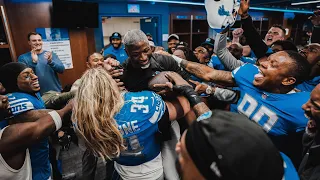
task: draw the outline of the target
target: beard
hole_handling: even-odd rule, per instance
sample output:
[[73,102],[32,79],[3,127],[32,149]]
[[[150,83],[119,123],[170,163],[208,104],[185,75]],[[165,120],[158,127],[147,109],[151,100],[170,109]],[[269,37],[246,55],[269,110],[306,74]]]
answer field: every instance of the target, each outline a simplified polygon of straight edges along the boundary
[[116,43],[112,43],[112,45],[115,49],[119,49],[121,45],[121,44]]

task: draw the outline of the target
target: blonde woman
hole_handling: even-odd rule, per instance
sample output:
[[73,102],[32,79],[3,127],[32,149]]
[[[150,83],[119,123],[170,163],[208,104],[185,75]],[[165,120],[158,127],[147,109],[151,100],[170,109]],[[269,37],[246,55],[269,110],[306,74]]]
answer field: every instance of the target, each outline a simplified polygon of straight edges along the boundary
[[86,71],[82,77],[80,85],[75,97],[75,103],[72,118],[76,129],[83,138],[88,149],[97,156],[110,159],[115,159],[115,168],[122,179],[127,180],[157,180],[163,179],[163,170],[160,146],[156,139],[156,134],[158,133],[173,120],[177,119],[185,115],[190,109],[190,105],[187,99],[179,96],[174,101],[168,102],[164,102],[159,95],[151,91],[131,92],[120,92],[115,81],[112,78],[103,68],[94,68]]

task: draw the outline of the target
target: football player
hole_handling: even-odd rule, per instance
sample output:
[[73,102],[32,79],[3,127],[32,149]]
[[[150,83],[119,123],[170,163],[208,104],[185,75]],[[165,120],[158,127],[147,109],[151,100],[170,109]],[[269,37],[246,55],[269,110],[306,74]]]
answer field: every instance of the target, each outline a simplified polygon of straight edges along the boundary
[[[118,88],[112,78],[103,68],[88,69],[81,79],[81,83],[75,97],[75,107],[72,115],[72,119],[78,132],[79,132],[85,141],[87,148],[93,152],[96,156],[111,158],[115,158],[115,169],[123,179],[146,179],[150,180],[163,179],[163,168],[160,148],[160,144],[156,138],[156,133],[166,133],[161,130],[171,121],[183,116],[190,110],[190,106],[200,106],[204,104],[199,98],[194,99],[189,102],[186,98],[179,96],[173,101],[163,101],[161,97],[152,91],[130,92],[126,92],[120,93]],[[210,111],[209,109],[200,107],[201,111]]]
[[307,120],[303,112],[300,107],[308,100],[310,93],[306,92],[296,92],[294,87],[303,81],[308,77],[310,70],[310,66],[303,56],[294,51],[281,51],[269,56],[267,61],[261,62],[259,66],[251,64],[246,64],[234,70],[233,72],[219,71],[203,65],[184,60],[178,61],[181,66],[189,72],[204,80],[222,84],[229,86],[238,86],[240,93],[240,97],[237,104],[231,110],[245,115],[250,119],[258,123],[269,135],[280,151],[286,153],[293,161],[297,165],[299,164],[301,151],[301,139]]

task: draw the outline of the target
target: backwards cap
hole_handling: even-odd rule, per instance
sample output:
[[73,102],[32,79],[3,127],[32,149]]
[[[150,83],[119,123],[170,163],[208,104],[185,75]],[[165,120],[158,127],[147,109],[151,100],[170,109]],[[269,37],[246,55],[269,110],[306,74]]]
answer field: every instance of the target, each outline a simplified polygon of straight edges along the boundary
[[223,29],[229,26],[233,26],[236,20],[239,8],[240,8],[240,0],[205,0],[205,6],[207,13],[207,20],[210,27],[214,29]]
[[12,62],[2,66],[0,69],[0,81],[3,85],[6,90],[6,93],[18,92],[19,90],[17,83],[17,79],[19,75],[24,69],[28,68],[25,64],[16,62]]
[[198,122],[194,122],[188,129],[185,140],[187,150],[190,156],[200,173],[207,179],[213,179],[231,180],[235,179],[256,180],[281,180],[284,174],[284,164],[281,156],[277,149],[262,128],[254,122],[251,121],[246,117],[242,115],[224,111],[215,110],[212,114],[211,118]]

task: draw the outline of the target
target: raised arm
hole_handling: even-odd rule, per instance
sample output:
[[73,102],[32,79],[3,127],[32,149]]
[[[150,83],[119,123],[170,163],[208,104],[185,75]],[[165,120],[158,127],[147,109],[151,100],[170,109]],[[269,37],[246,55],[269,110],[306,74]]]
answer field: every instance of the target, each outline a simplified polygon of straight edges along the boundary
[[241,0],[241,6],[240,4],[239,14],[241,17],[242,29],[243,27],[244,32],[244,36],[245,36],[248,43],[252,50],[255,54],[258,59],[265,56],[266,52],[268,51],[268,47],[263,41],[260,35],[254,26],[252,20],[251,16],[248,13],[249,8],[250,4],[250,0]]
[[[8,155],[23,151],[31,145],[50,135],[51,134],[60,127],[57,128],[52,116],[50,115],[46,115],[35,122],[21,123],[8,126],[4,131],[2,137],[0,141],[0,154],[4,155],[8,154]],[[59,116],[54,118],[60,118],[60,122],[64,115],[65,115],[72,109],[72,105],[67,105],[66,107],[60,110],[56,111]]]
[[234,86],[236,85],[232,76],[231,72],[226,71],[216,70],[210,67],[198,63],[192,62],[185,60],[181,60],[180,63],[181,67],[182,67],[190,73],[204,80],[205,81],[213,82],[215,83],[224,85],[229,86]]
[[227,70],[232,71],[237,68],[243,65],[244,63],[241,61],[236,59],[229,51],[226,46],[227,44],[227,34],[225,33],[221,34],[217,34],[216,37],[215,46],[214,50],[217,56]]

